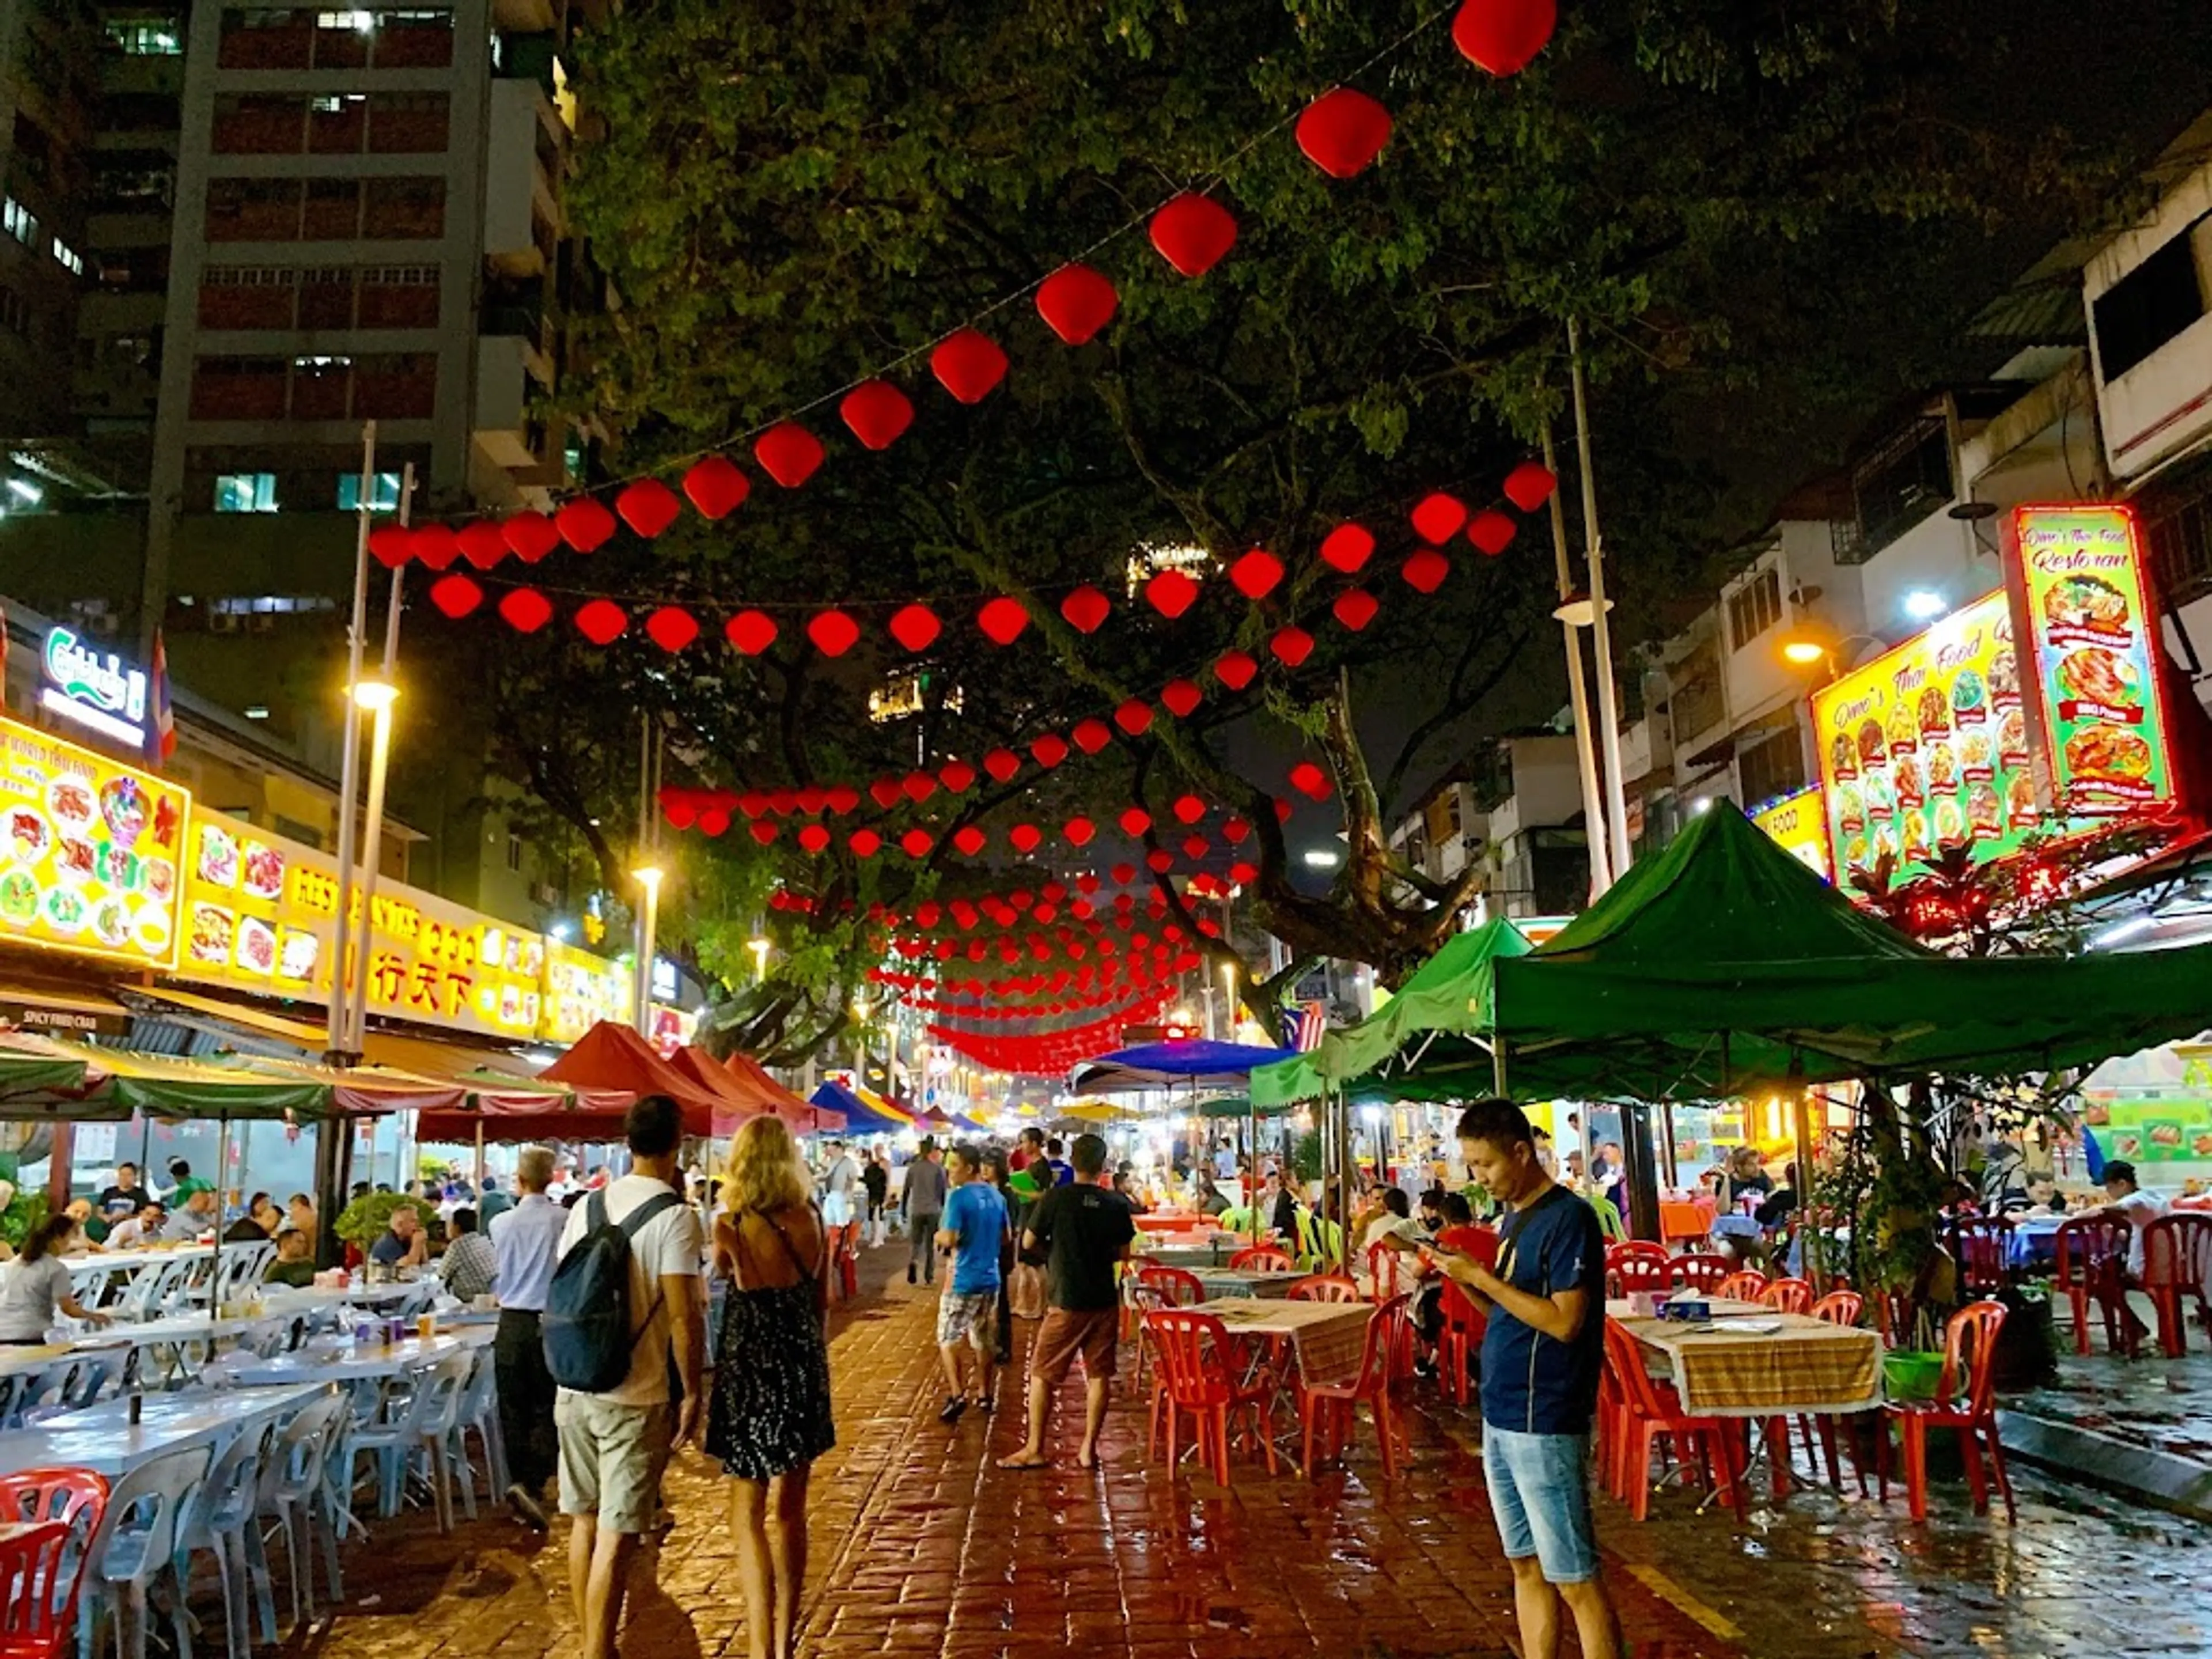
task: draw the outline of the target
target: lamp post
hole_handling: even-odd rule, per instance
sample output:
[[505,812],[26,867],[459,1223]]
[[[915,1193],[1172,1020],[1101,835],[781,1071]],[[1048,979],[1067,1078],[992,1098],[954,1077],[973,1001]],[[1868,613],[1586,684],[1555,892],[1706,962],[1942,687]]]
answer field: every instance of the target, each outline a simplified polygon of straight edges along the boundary
[[1839,675],[1835,655],[1845,647],[1862,643],[1883,644],[1879,636],[1861,633],[1834,639],[1815,632],[1808,631],[1794,634],[1783,641],[1779,651],[1785,662],[1802,667],[1826,665],[1826,683],[1833,681]]
[[[387,680],[362,680],[349,688],[352,703],[371,714],[372,728],[368,800],[362,843],[362,898],[352,957],[359,982],[347,1006],[347,1029],[339,1047],[356,1058],[365,1050],[365,1026],[374,905],[379,873],[381,829],[391,742],[392,708],[398,695],[398,688]],[[342,930],[340,949],[342,967],[345,957]]]
[[764,936],[756,936],[749,941],[748,947],[755,957],[757,982],[764,982],[767,974],[768,958],[771,950],[771,941]]
[[665,873],[659,866],[647,865],[630,872],[643,893],[643,902],[639,913],[635,998],[636,1028],[641,1035],[649,1041],[653,1035],[651,985],[657,916],[658,896]]

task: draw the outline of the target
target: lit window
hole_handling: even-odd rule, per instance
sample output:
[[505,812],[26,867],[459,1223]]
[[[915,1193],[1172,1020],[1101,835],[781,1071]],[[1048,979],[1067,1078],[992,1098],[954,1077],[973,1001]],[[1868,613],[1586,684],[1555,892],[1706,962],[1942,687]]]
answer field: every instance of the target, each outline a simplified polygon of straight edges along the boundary
[[375,25],[374,14],[366,10],[344,10],[341,11],[324,11],[317,13],[317,27],[327,30],[352,30],[362,33],[373,32]]
[[214,510],[219,513],[277,512],[276,475],[269,472],[221,474],[216,479]]
[[[399,502],[402,476],[397,472],[380,472],[375,475],[369,504],[372,511],[383,512],[396,510]],[[361,505],[360,476],[356,471],[339,474],[337,481],[336,504],[341,511],[358,511]]]
[[39,220],[11,196],[4,198],[4,208],[0,210],[0,228],[27,246],[36,247],[39,233]]
[[110,44],[128,55],[181,56],[183,51],[181,33],[173,22],[152,22],[144,20],[110,20],[106,26],[106,36]]
[[52,242],[52,250],[54,258],[74,275],[82,276],[85,269],[83,258],[57,236]]

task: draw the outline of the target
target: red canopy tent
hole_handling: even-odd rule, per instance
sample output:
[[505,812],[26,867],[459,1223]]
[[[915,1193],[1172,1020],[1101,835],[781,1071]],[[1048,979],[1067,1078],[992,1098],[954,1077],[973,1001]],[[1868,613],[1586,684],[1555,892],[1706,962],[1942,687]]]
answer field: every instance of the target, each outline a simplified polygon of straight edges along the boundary
[[745,1120],[777,1111],[777,1103],[750,1086],[741,1075],[727,1068],[695,1044],[680,1046],[668,1058],[668,1064],[714,1097],[718,1103],[714,1116],[714,1133],[717,1136],[732,1134]]
[[843,1113],[817,1107],[776,1081],[757,1060],[742,1052],[734,1052],[721,1064],[747,1098],[759,1102],[763,1109],[773,1111],[799,1133],[840,1130],[847,1127]]
[[685,1134],[703,1139],[714,1134],[716,1114],[732,1114],[738,1106],[663,1058],[632,1028],[601,1020],[535,1080],[494,1078],[481,1073],[471,1091],[474,1110],[424,1112],[418,1120],[417,1136],[423,1140],[465,1142],[474,1139],[480,1126],[486,1139],[509,1142],[548,1139],[605,1142],[622,1140],[627,1109],[638,1097],[659,1093],[676,1101]]

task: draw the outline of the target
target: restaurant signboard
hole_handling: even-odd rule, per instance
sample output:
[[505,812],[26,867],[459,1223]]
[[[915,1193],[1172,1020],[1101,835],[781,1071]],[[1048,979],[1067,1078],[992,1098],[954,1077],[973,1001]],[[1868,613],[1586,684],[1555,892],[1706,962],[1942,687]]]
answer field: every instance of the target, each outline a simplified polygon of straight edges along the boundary
[[1812,785],[1773,801],[1753,812],[1750,820],[1794,856],[1832,884],[1835,878],[1829,839],[1829,829],[1820,786]]
[[91,730],[135,752],[144,752],[148,741],[149,680],[143,670],[126,665],[115,652],[103,654],[70,628],[58,625],[49,629],[42,644],[40,706],[57,716]]
[[620,965],[560,941],[545,940],[544,983],[538,1037],[550,1043],[566,1044],[575,1041],[602,1018],[627,1025],[634,1018],[635,991],[631,973]]

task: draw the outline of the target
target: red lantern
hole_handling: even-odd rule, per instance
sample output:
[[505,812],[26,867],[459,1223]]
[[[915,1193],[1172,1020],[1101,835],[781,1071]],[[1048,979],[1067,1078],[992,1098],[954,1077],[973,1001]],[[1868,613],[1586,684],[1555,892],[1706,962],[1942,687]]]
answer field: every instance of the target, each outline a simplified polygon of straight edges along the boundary
[[1009,843],[1019,853],[1025,855],[1036,850],[1042,840],[1042,833],[1035,825],[1024,823],[1016,824],[1008,832]]
[[561,536],[576,552],[589,554],[610,539],[617,526],[613,514],[594,497],[584,496],[566,503],[554,514],[554,523]]
[[1153,719],[1152,708],[1141,699],[1131,698],[1121,703],[1115,711],[1114,720],[1124,732],[1132,736],[1139,735],[1148,729]]
[[825,804],[830,810],[840,815],[848,814],[857,808],[860,797],[858,790],[849,784],[841,784],[832,787],[825,793]]
[[509,518],[502,526],[502,533],[511,550],[526,563],[536,563],[550,553],[562,539],[553,520],[538,512],[524,512]]
[[1152,826],[1152,821],[1150,813],[1142,807],[1132,805],[1119,816],[1118,823],[1124,834],[1133,838],[1139,837]]
[[1177,799],[1173,804],[1173,811],[1179,822],[1186,825],[1194,824],[1206,815],[1206,805],[1203,799],[1194,794],[1187,794]]
[[932,838],[927,831],[918,828],[908,829],[901,837],[899,844],[902,849],[908,857],[919,860],[926,856],[932,849],[933,843]]
[[1093,586],[1086,585],[1072,591],[1062,601],[1059,610],[1064,619],[1079,632],[1087,635],[1096,631],[1110,614],[1110,603],[1104,594]]
[[626,486],[617,497],[616,511],[637,535],[649,539],[659,536],[676,520],[681,508],[676,495],[656,478],[648,477],[637,480]]
[[1299,793],[1316,801],[1326,799],[1331,792],[1330,780],[1322,768],[1310,761],[1302,761],[1292,768],[1289,775],[1289,781]]
[[1448,541],[1466,523],[1468,514],[1466,507],[1454,497],[1443,492],[1435,492],[1425,497],[1418,504],[1410,515],[1414,530],[1424,540],[1437,545]]
[[1186,838],[1181,844],[1181,850],[1188,860],[1195,862],[1205,858],[1210,849],[1210,842],[1202,836],[1194,835]]
[[902,787],[905,795],[917,805],[936,792],[938,785],[935,777],[927,772],[915,771],[907,775],[902,781]]
[[1319,552],[1322,561],[1345,574],[1357,574],[1374,551],[1376,542],[1372,534],[1358,524],[1347,523],[1337,526],[1321,544]]
[[872,451],[884,451],[911,425],[914,411],[909,399],[896,386],[883,380],[871,380],[854,388],[842,399],[839,407],[841,417],[862,444]]
[[702,515],[711,520],[720,520],[744,502],[750,492],[750,482],[745,474],[724,455],[712,455],[702,459],[688,470],[683,483],[684,493]]
[[963,328],[939,343],[931,355],[931,372],[953,397],[966,405],[978,403],[998,386],[1008,370],[1008,360],[1003,349],[992,339],[974,328]]
[[443,571],[453,563],[459,553],[457,537],[448,526],[434,523],[422,526],[413,532],[412,545],[415,558],[433,571]]
[[915,603],[902,607],[889,620],[888,629],[896,641],[908,652],[921,652],[939,638],[942,625],[935,614],[926,604]]
[[1315,642],[1312,635],[1292,624],[1281,629],[1270,638],[1268,647],[1271,653],[1288,666],[1294,668],[1303,664],[1311,653]]
[[477,583],[466,575],[457,573],[443,576],[430,586],[429,597],[434,605],[449,618],[458,619],[474,611],[483,600],[483,592]]
[[404,565],[414,555],[414,534],[408,527],[395,525],[386,525],[373,530],[368,538],[370,553],[386,568],[396,569]]
[[796,805],[799,811],[810,814],[818,813],[824,809],[827,799],[827,792],[820,787],[809,785],[796,791]]
[[1350,88],[1340,87],[1322,95],[1303,112],[1295,127],[1295,137],[1301,151],[1323,172],[1337,179],[1352,178],[1373,161],[1389,137],[1393,121],[1388,111],[1375,100]]
[[940,769],[938,775],[941,783],[951,793],[962,793],[975,782],[976,775],[975,769],[965,763],[955,760]]
[[978,611],[976,621],[982,632],[995,644],[1001,647],[1008,646],[1024,631],[1030,619],[1026,606],[1018,599],[1002,595],[988,601]]
[[594,645],[605,646],[625,632],[628,622],[627,613],[607,598],[592,599],[579,610],[574,617],[576,627]]
[[1256,674],[1258,665],[1255,659],[1241,650],[1231,649],[1218,658],[1214,665],[1215,676],[1231,690],[1240,691],[1249,685]]
[[696,639],[700,631],[698,623],[688,611],[679,607],[664,606],[654,611],[647,619],[645,628],[648,636],[665,651],[672,653],[682,651]]
[[873,830],[864,829],[854,833],[848,839],[848,845],[850,851],[859,858],[866,859],[873,856],[882,847],[882,837]]
[[1152,576],[1144,588],[1146,599],[1164,617],[1171,620],[1178,618],[1188,611],[1199,595],[1199,584],[1182,570],[1170,568]]
[[817,613],[807,623],[806,632],[817,650],[831,658],[840,657],[858,641],[860,632],[856,623],[842,611],[832,609]]
[[1055,733],[1045,733],[1032,742],[1030,748],[1031,756],[1041,767],[1049,769],[1055,767],[1066,758],[1069,750],[1067,743]]
[[731,617],[725,626],[725,634],[730,643],[744,655],[757,655],[768,649],[778,637],[778,625],[773,619],[759,611],[748,609]]
[[1363,588],[1351,588],[1340,594],[1332,604],[1332,613],[1341,625],[1352,631],[1362,631],[1374,618],[1379,610],[1378,602]]
[[1442,554],[1431,549],[1418,549],[1401,566],[1401,575],[1407,583],[1424,594],[1434,592],[1450,574],[1449,561]]
[[821,442],[804,426],[787,421],[772,427],[755,441],[754,458],[779,485],[788,489],[799,487],[815,472],[824,457]]
[[1275,798],[1272,804],[1275,815],[1279,822],[1287,822],[1291,816],[1293,810],[1292,804],[1280,798]]
[[1147,854],[1146,863],[1155,872],[1164,874],[1172,869],[1175,861],[1173,854],[1166,848],[1155,848]]
[[1171,199],[1153,216],[1149,230],[1156,250],[1186,278],[1205,275],[1233,246],[1237,234],[1237,223],[1228,210],[1207,197],[1187,191]]
[[1249,836],[1251,825],[1240,817],[1232,816],[1224,821],[1222,826],[1222,835],[1232,845],[1239,845]]
[[1021,763],[1019,757],[1010,750],[1002,748],[991,750],[984,757],[983,764],[985,769],[994,781],[1002,784],[1009,781],[1018,773]]
[[888,810],[898,803],[903,794],[903,788],[901,780],[886,777],[875,780],[869,787],[869,793],[881,809]]
[[769,820],[756,820],[748,826],[750,836],[758,843],[764,846],[773,843],[777,838],[779,831],[777,824]]
[[[988,837],[985,832],[973,824],[962,826],[951,837],[955,848],[964,856],[974,857],[988,844]],[[923,909],[927,910],[933,907],[923,906]],[[934,925],[931,922],[924,922],[925,926]]]
[[1466,58],[1495,76],[1504,77],[1516,74],[1532,62],[1551,39],[1558,21],[1555,0],[1466,0],[1453,23],[1453,41]]
[[1036,299],[1036,309],[1050,328],[1068,345],[1080,345],[1091,340],[1112,319],[1119,301],[1113,283],[1095,270],[1079,264],[1069,264],[1056,270],[1040,284]]
[[811,854],[818,854],[826,850],[831,840],[830,830],[819,824],[809,824],[801,828],[797,833],[797,842],[802,849]]
[[501,599],[497,608],[500,615],[510,626],[526,635],[536,632],[552,618],[553,608],[544,597],[534,589],[525,587],[513,590]]
[[1493,556],[1499,555],[1510,545],[1517,532],[1516,521],[1509,515],[1494,508],[1486,508],[1475,514],[1468,526],[1467,537],[1484,555]]
[[1161,702],[1176,718],[1188,718],[1202,702],[1202,692],[1198,685],[1187,679],[1177,678],[1168,683],[1160,692]]
[[1087,718],[1077,723],[1071,733],[1075,744],[1087,755],[1097,755],[1111,742],[1111,733],[1105,723],[1095,718]]
[[1064,836],[1071,845],[1079,848],[1088,845],[1095,836],[1096,827],[1089,819],[1079,817],[1068,820],[1063,826]]
[[1240,861],[1231,865],[1229,872],[1230,881],[1240,886],[1249,886],[1256,880],[1260,872],[1256,866],[1247,861]]
[[[665,820],[674,828],[679,830],[689,830],[696,821],[699,811],[686,792],[664,790],[661,794],[661,805]],[[781,897],[781,891],[775,896]]]
[[1557,485],[1557,479],[1551,471],[1534,460],[1525,460],[1513,468],[1504,482],[1504,493],[1515,506],[1524,513],[1532,513],[1549,499]]
[[1249,599],[1255,601],[1263,598],[1277,586],[1284,574],[1284,565],[1271,552],[1255,547],[1231,565],[1228,574],[1232,585]]
[[509,552],[504,532],[499,526],[489,520],[477,520],[465,526],[459,532],[456,539],[462,556],[476,568],[488,570],[496,566]]

